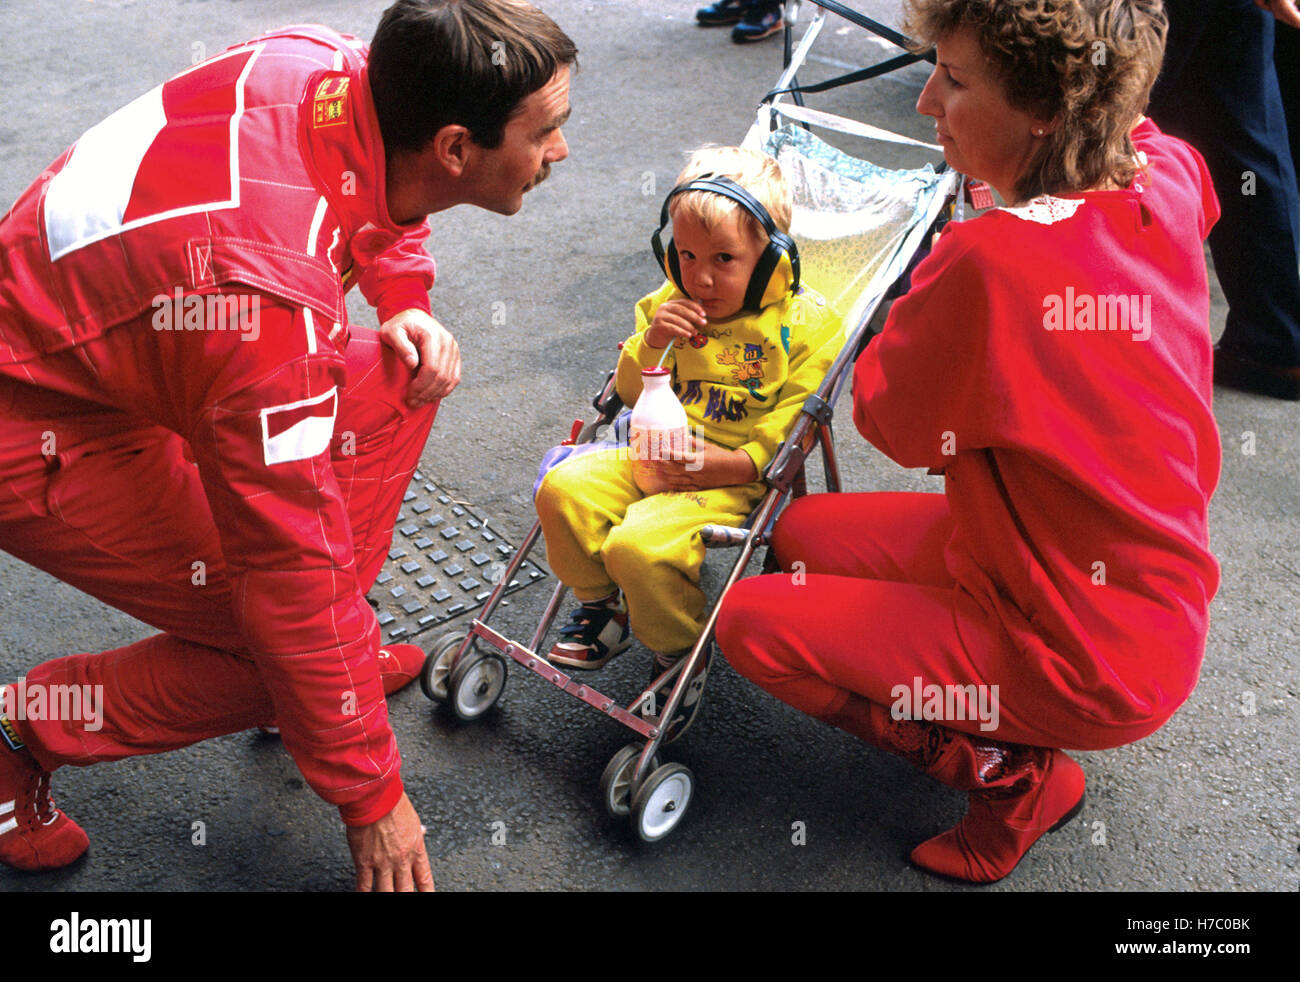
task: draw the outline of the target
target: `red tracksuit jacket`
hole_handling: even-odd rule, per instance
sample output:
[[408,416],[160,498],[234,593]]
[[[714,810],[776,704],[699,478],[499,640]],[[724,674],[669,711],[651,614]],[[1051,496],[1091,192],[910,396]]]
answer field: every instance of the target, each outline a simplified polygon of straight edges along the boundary
[[[211,335],[187,345],[164,400],[154,394],[165,387],[122,364],[105,381],[105,402],[173,429],[190,441],[221,536],[235,599],[235,615],[274,699],[284,740],[311,785],[354,825],[373,821],[389,811],[401,793],[400,760],[377,683],[361,687],[346,673],[358,650],[378,645],[376,623],[355,576],[349,523],[328,463],[328,443],[344,373],[340,348],[346,341],[345,289],[355,281],[383,320],[410,306],[426,310],[435,267],[423,247],[429,225],[396,226],[386,212],[383,146],[367,82],[364,44],[318,26],[279,30],[229,49],[182,73],[92,127],[22,195],[0,224],[0,373],[58,391],[63,383],[48,355],[77,347],[112,330],[149,330],[163,297],[248,289],[306,310],[304,330],[265,336],[246,344]],[[340,697],[350,691],[362,700],[356,706]]]
[[1208,541],[1208,503],[1219,476],[1221,447],[1212,409],[1212,358],[1203,241],[1220,211],[1201,155],[1146,120],[1133,133],[1150,166],[1129,189],[1068,195],[1029,211],[996,210],[948,227],[856,367],[854,419],[863,435],[901,465],[944,471],[946,494],[956,526],[945,555],[956,582],[1008,628],[1024,663],[1021,685],[1055,704],[1063,697],[1095,725],[1156,726],[1187,698],[1196,682],[1208,631],[1208,608],[1220,575]]

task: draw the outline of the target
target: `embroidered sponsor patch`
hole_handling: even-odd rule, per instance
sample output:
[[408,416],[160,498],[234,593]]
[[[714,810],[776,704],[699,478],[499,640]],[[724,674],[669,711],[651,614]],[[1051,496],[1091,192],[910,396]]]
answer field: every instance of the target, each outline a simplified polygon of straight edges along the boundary
[[345,75],[327,77],[318,85],[313,100],[313,128],[320,128],[346,124],[348,120],[348,97],[349,77]]
[[9,718],[5,716],[0,716],[0,735],[11,750],[21,750],[25,745],[19,736],[15,726]]
[[265,463],[269,466],[292,461],[310,459],[328,448],[332,434],[337,407],[337,388],[333,387],[321,396],[297,402],[263,409],[260,413]]

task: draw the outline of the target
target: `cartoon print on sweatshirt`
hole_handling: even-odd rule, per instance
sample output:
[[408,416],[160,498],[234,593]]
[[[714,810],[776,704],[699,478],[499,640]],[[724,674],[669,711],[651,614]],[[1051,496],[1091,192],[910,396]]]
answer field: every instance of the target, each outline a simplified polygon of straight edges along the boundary
[[738,361],[735,349],[742,345],[732,345],[714,357],[719,364],[730,367],[732,376],[738,384],[748,389],[751,395],[758,401],[766,401],[766,397],[758,391],[764,376],[763,366],[767,362],[760,343],[744,343],[742,358]]

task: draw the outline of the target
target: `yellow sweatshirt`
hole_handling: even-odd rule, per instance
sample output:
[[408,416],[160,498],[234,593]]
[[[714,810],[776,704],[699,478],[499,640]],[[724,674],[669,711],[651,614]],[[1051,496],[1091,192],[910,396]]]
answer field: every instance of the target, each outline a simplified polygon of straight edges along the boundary
[[[672,370],[672,387],[683,405],[694,434],[728,449],[744,449],[761,475],[795,420],[805,398],[817,390],[843,342],[842,320],[819,293],[804,286],[757,313],[742,312],[726,320],[708,323],[690,342],[678,341],[663,363]],[[645,333],[661,303],[684,295],[668,280],[659,289],[640,300],[636,306],[636,333],[624,343],[617,369],[616,388],[625,405],[633,406],[642,391],[641,369],[657,364],[664,351],[645,344]]]

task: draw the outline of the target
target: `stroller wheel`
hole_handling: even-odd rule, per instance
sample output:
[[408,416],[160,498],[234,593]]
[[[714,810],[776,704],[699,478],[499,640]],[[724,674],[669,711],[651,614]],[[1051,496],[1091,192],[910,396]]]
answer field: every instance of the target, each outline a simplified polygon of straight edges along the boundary
[[646,842],[656,842],[672,832],[684,816],[693,794],[694,775],[686,765],[669,763],[651,772],[633,796],[631,809],[633,825],[639,837]]
[[507,673],[505,660],[494,653],[483,653],[471,652],[466,655],[451,673],[447,685],[451,707],[459,718],[466,721],[474,720],[486,712],[496,703],[504,687]]
[[447,684],[455,655],[467,635],[461,634],[449,634],[439,639],[429,650],[420,678],[421,687],[426,697],[436,702],[444,703],[449,699]]
[[[634,789],[632,784],[637,762],[644,745],[638,743],[630,743],[622,748],[611,758],[600,779],[600,791],[607,812],[613,817],[619,818],[629,816],[631,809],[631,801]],[[651,759],[647,776],[659,768],[661,761],[656,753]]]

